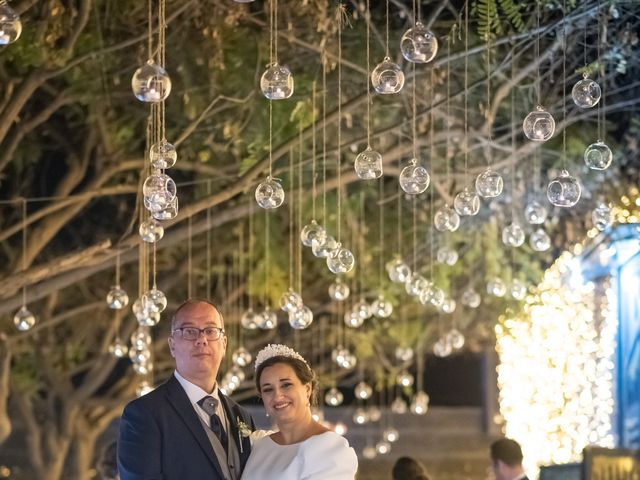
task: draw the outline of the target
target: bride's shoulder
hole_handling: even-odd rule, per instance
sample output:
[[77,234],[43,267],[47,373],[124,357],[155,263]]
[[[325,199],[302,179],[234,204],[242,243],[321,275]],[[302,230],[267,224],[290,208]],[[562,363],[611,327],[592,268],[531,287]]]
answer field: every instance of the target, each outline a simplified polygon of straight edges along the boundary
[[252,446],[259,442],[265,440],[271,435],[276,432],[273,430],[256,430],[252,432],[251,432],[249,436]]
[[349,448],[349,443],[345,438],[332,430],[327,429],[317,434],[312,436],[305,442],[309,448],[315,448],[328,451],[333,450],[339,450],[345,448]]

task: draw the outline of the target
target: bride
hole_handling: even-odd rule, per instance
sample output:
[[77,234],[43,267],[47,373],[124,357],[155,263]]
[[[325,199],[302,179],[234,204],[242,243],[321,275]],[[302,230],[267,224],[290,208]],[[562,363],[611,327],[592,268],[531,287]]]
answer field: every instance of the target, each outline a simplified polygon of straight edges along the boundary
[[258,353],[255,363],[256,373],[255,377],[257,389],[263,401],[267,414],[276,424],[278,431],[255,441],[241,480],[353,480],[357,469],[357,456],[344,438],[312,419],[311,405],[315,400],[317,381],[315,374],[301,355],[285,345],[269,345]]

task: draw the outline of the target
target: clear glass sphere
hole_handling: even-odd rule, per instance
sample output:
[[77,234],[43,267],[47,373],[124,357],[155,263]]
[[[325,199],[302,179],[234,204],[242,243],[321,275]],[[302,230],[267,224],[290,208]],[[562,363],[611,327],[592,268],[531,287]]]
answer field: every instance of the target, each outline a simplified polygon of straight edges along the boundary
[[258,185],[255,191],[255,200],[260,207],[264,209],[274,209],[279,207],[283,203],[285,196],[284,190],[279,182],[271,177],[267,177],[267,179]]
[[175,146],[163,138],[162,140],[152,145],[150,149],[149,160],[154,169],[168,169],[175,165],[177,158],[177,152]]
[[529,244],[534,251],[540,252],[545,251],[549,249],[551,245],[551,240],[548,234],[541,228],[539,228],[531,234],[529,240]]
[[152,311],[147,308],[143,309],[143,315],[137,318],[139,325],[145,327],[151,327],[157,325],[160,321],[161,317],[160,312],[156,311]]
[[502,279],[496,277],[488,281],[487,286],[487,293],[494,296],[499,297],[503,297],[506,293],[506,285]]
[[525,238],[525,233],[522,227],[515,221],[510,224],[504,227],[502,231],[502,242],[507,246],[514,247],[518,247],[524,244]]
[[241,346],[233,352],[232,359],[234,364],[240,367],[246,367],[250,364],[252,360],[252,356],[250,352],[246,348]]
[[456,308],[457,305],[454,299],[450,298],[445,298],[445,299],[440,307],[440,309],[443,313],[450,314],[454,312]]
[[13,43],[20,37],[22,30],[22,24],[19,15],[4,1],[0,1],[0,45],[7,45]]
[[110,309],[118,310],[123,308],[127,306],[129,302],[129,297],[125,290],[120,287],[120,285],[113,285],[107,294],[106,299],[107,304]]
[[332,255],[338,246],[338,243],[333,236],[327,235],[322,243],[320,239],[312,241],[312,251],[314,256],[321,258],[327,258]]
[[23,305],[16,313],[13,318],[14,326],[20,331],[26,331],[32,328],[36,324],[36,319],[32,312],[29,311],[26,306]]
[[136,394],[138,398],[143,396],[153,391],[154,389],[152,385],[146,380],[142,380],[136,389]]
[[363,448],[362,453],[362,457],[367,460],[372,460],[376,458],[377,454],[376,448],[374,446],[368,445]]
[[402,387],[411,387],[414,383],[414,378],[412,374],[405,370],[403,371],[397,375],[396,380],[397,384]]
[[150,243],[155,243],[162,239],[164,234],[164,228],[155,218],[150,218],[140,224],[139,229],[139,234],[143,241]]
[[152,344],[152,339],[148,328],[139,327],[131,334],[130,341],[132,348],[140,350],[147,349]]
[[445,204],[444,206],[439,208],[436,212],[434,216],[434,225],[437,230],[442,232],[447,231],[451,232],[455,231],[459,228],[460,222],[460,217],[456,211],[452,208]]
[[547,210],[541,203],[536,200],[533,200],[526,205],[525,212],[525,217],[528,223],[536,225],[544,223],[546,219],[548,214]]
[[476,308],[480,305],[481,301],[481,297],[473,288],[469,287],[463,291],[460,300],[461,304],[470,308]]
[[465,338],[463,334],[456,328],[452,328],[446,335],[447,337],[447,341],[451,344],[452,348],[457,350],[462,348],[465,342]]
[[109,347],[109,353],[113,355],[118,358],[123,358],[127,355],[128,351],[128,346],[120,337],[116,337],[114,341]]
[[368,146],[367,148],[356,156],[354,163],[354,168],[358,177],[364,180],[369,180],[378,178],[383,175],[382,155]]
[[414,63],[428,63],[436,56],[438,49],[438,41],[434,34],[420,22],[417,22],[414,27],[410,28],[402,35],[400,48],[403,56],[407,61]]
[[350,272],[355,267],[355,258],[352,252],[348,249],[341,247],[340,243],[338,243],[336,248],[326,259],[327,266],[332,273],[337,274],[342,274]]
[[243,370],[239,366],[235,365],[234,364],[228,372],[229,376],[230,381],[235,384],[240,384],[246,379],[246,375]]
[[420,295],[420,300],[423,305],[430,305],[436,308],[440,308],[445,300],[445,295],[444,291],[440,288],[430,283],[422,292]]
[[392,443],[396,442],[399,438],[399,433],[397,429],[393,427],[389,427],[383,431],[382,435],[385,440],[391,443]]
[[372,301],[371,308],[372,313],[375,317],[382,318],[388,318],[393,312],[393,305],[388,301],[381,295],[379,295],[376,300]]
[[438,249],[436,256],[437,262],[445,264],[452,266],[456,264],[459,258],[459,256],[457,252],[451,248],[447,246],[443,246]]
[[581,108],[591,108],[598,104],[602,93],[599,84],[593,80],[588,78],[586,74],[584,74],[583,79],[577,82],[572,89],[572,97],[575,104]]
[[157,220],[167,220],[175,218],[177,216],[179,208],[178,207],[178,198],[176,195],[169,203],[165,208],[160,209],[156,211],[152,208],[150,202],[147,207],[147,197],[144,198],[145,205],[152,213],[153,218]]
[[369,416],[371,422],[377,422],[381,419],[382,413],[382,412],[378,406],[374,405],[370,405],[368,408],[368,412]]
[[336,348],[332,349],[331,355],[332,361],[338,364],[342,363],[346,357],[350,354],[350,352],[342,346],[338,345]]
[[542,106],[538,105],[534,110],[526,116],[523,122],[523,131],[527,138],[533,141],[543,142],[549,140],[553,135],[555,131],[555,121],[550,113],[545,110]]
[[404,283],[408,280],[411,275],[411,271],[407,264],[400,258],[397,257],[392,260],[386,264],[386,267],[390,280],[396,283]]
[[371,74],[371,79],[372,85],[375,91],[380,94],[394,94],[400,92],[404,85],[404,74],[400,66],[392,61],[389,57],[385,57],[382,62],[377,65],[373,70]]
[[553,179],[549,184],[547,190],[547,196],[549,200],[553,205],[561,207],[571,207],[577,204],[581,195],[581,187],[577,180],[569,174],[566,170],[562,170],[559,176]]
[[347,299],[350,294],[350,287],[339,278],[336,278],[329,288],[329,295],[332,300],[339,301],[343,301]]
[[365,300],[361,298],[360,300],[353,305],[352,310],[354,312],[361,318],[364,320],[370,319],[373,315],[371,307]]
[[369,422],[369,417],[368,413],[364,408],[360,407],[359,407],[354,410],[354,412],[352,418],[353,422],[357,425],[363,425]]
[[132,345],[128,353],[130,360],[135,364],[139,364],[144,365],[149,361],[151,357],[151,353],[148,346],[138,346]]
[[176,196],[177,192],[177,188],[175,182],[167,175],[158,171],[156,171],[147,177],[143,185],[143,194],[147,203],[144,204],[152,212],[157,212],[167,207]]
[[369,399],[372,395],[373,391],[372,387],[365,382],[366,381],[361,381],[355,386],[354,391],[356,398],[364,400]]
[[292,312],[297,310],[303,306],[303,301],[301,296],[290,287],[280,298],[280,307],[283,311],[288,312]]
[[613,157],[611,149],[606,144],[600,140],[588,146],[584,153],[584,160],[586,165],[593,170],[605,170],[611,165]]
[[376,450],[379,455],[385,455],[391,452],[391,446],[389,442],[385,440],[381,440],[376,443]]
[[291,327],[297,330],[306,329],[312,324],[313,320],[313,313],[309,307],[304,304],[302,307],[296,310],[289,313],[289,323]]
[[392,401],[391,406],[391,411],[395,414],[403,414],[407,413],[408,409],[408,405],[402,397],[397,397]]
[[345,325],[351,328],[358,328],[364,324],[365,319],[356,311],[352,310],[345,313],[344,318]]
[[420,296],[422,293],[430,284],[423,276],[417,273],[412,273],[405,283],[405,290],[409,295],[414,296]]
[[294,78],[289,69],[285,66],[274,63],[267,68],[267,69],[263,74],[260,81],[260,87],[263,94],[267,99],[276,100],[286,99],[292,96],[294,89]]
[[304,226],[300,233],[300,239],[303,245],[311,248],[314,241],[322,244],[326,240],[327,234],[326,230],[313,219],[310,223]]
[[157,103],[165,100],[170,94],[172,85],[170,77],[164,68],[158,65],[152,60],[148,60],[146,64],[136,70],[132,78],[131,84],[134,95],[139,101],[151,103]]
[[473,216],[477,214],[480,208],[480,200],[478,195],[467,187],[464,187],[463,191],[459,192],[454,199],[454,207],[456,212],[461,216]]
[[453,351],[453,347],[448,337],[444,336],[434,343],[433,352],[437,357],[445,358],[444,357],[450,356]]
[[145,376],[149,374],[153,369],[153,364],[148,362],[136,363],[134,362],[132,366],[133,369],[136,374],[140,376]]
[[416,159],[412,159],[409,164],[401,171],[399,178],[399,182],[402,189],[405,193],[414,195],[422,193],[427,189],[430,183],[430,177],[428,171],[423,167],[418,164]]
[[276,328],[278,321],[276,313],[267,306],[258,319],[257,324],[260,329],[267,330],[271,330]]
[[613,213],[611,209],[608,205],[604,203],[600,203],[592,212],[592,218],[593,226],[600,231],[604,231],[613,224]]
[[512,297],[517,300],[522,300],[526,297],[527,291],[527,287],[525,283],[518,279],[513,279],[510,289],[510,293]]
[[258,328],[258,324],[260,320],[258,317],[259,315],[250,308],[245,311],[241,317],[241,324],[243,328],[250,330],[254,330]]
[[149,311],[161,313],[166,309],[168,302],[166,296],[162,291],[155,287],[147,291],[142,297],[143,307],[149,310]]
[[411,413],[417,415],[422,415],[426,414],[429,406],[429,396],[424,391],[420,391],[415,394],[410,407]]
[[346,370],[350,370],[356,367],[357,363],[357,358],[354,354],[349,353],[339,365],[342,368]]
[[502,193],[504,184],[502,176],[497,172],[493,170],[489,167],[476,177],[475,185],[477,194],[484,198],[494,198],[498,196]]
[[414,350],[410,347],[398,346],[395,350],[395,355],[396,359],[403,362],[407,362],[411,361],[414,357]]

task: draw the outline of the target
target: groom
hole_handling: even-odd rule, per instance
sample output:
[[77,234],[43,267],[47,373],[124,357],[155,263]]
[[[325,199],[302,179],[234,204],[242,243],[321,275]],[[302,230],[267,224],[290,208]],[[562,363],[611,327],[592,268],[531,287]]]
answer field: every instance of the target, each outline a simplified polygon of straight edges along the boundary
[[246,433],[254,428],[253,420],[246,411],[219,391],[216,380],[221,361],[225,354],[227,342],[222,315],[212,303],[201,300],[188,300],[177,309],[172,319],[168,344],[176,363],[175,372],[167,381],[150,393],[130,402],[125,408],[121,419],[118,446],[118,468],[122,480],[238,480],[250,453],[250,441]]

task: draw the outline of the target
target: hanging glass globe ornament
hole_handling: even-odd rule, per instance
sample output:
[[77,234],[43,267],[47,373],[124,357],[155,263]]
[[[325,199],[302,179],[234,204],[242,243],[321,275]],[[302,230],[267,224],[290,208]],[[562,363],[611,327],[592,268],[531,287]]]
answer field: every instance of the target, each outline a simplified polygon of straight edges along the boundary
[[151,58],[146,64],[136,70],[132,78],[131,84],[134,95],[139,101],[151,103],[158,103],[165,100],[169,95],[171,91],[171,80],[168,74],[164,68],[157,65]]
[[429,396],[423,391],[418,391],[415,395],[410,407],[411,413],[418,415],[422,415],[426,414],[428,409],[429,403]]
[[270,100],[277,100],[286,99],[292,96],[294,89],[294,80],[290,70],[285,66],[274,63],[272,63],[263,74],[260,81],[260,87],[264,96]]
[[437,262],[445,264],[452,266],[458,261],[459,256],[457,252],[447,246],[443,246],[438,249],[436,256]]
[[0,45],[7,45],[13,43],[20,37],[22,30],[22,24],[19,15],[8,5],[6,1],[2,0],[0,3]]
[[528,223],[536,225],[544,223],[546,219],[548,214],[547,210],[541,203],[536,200],[534,200],[527,204],[525,211],[525,217]]
[[373,70],[371,74],[371,79],[372,85],[375,91],[380,94],[394,94],[399,92],[403,88],[405,79],[404,74],[400,66],[392,61],[387,55]]
[[376,300],[373,301],[371,305],[371,311],[374,316],[380,318],[388,318],[393,312],[393,305],[388,301],[381,295],[379,295]]
[[412,296],[420,296],[423,291],[430,285],[430,282],[426,280],[423,276],[417,273],[413,273],[405,283],[405,289],[407,293]]
[[142,349],[147,349],[151,345],[152,339],[148,329],[143,327],[138,327],[132,334],[130,338],[130,342],[133,348],[141,350]]
[[304,226],[300,233],[300,240],[304,246],[311,247],[314,241],[322,244],[326,240],[327,234],[326,230],[321,226],[313,219],[310,223]]
[[327,235],[324,240],[324,242],[314,240],[312,244],[312,251],[314,256],[321,258],[327,258],[332,255],[338,246],[338,243],[333,236]]
[[147,205],[147,198],[144,199],[145,205],[152,213],[153,218],[157,220],[167,220],[172,219],[176,217],[178,213],[178,198],[176,195],[169,203],[165,208],[155,211],[150,208],[151,204]]
[[354,410],[354,412],[352,418],[354,423],[358,425],[363,425],[369,422],[369,417],[367,412],[364,408],[360,407],[359,407]]
[[350,272],[354,268],[355,262],[355,258],[352,252],[348,249],[342,248],[339,242],[336,247],[326,260],[327,265],[330,271],[335,274],[342,274]]
[[407,264],[403,260],[397,257],[392,260],[386,264],[386,267],[390,280],[395,283],[404,283],[408,280],[411,275],[411,271]]
[[118,358],[123,358],[127,355],[128,351],[128,347],[124,341],[120,337],[116,337],[114,341],[109,347],[109,352],[113,355]]
[[333,300],[338,301],[342,301],[346,300],[349,296],[350,290],[349,286],[345,283],[338,277],[334,281],[329,288],[329,295]]
[[269,306],[267,306],[264,311],[260,314],[260,318],[258,319],[257,324],[260,329],[266,330],[270,330],[276,328],[278,322],[276,313],[271,310]]
[[279,207],[284,202],[285,193],[280,183],[275,179],[269,176],[268,175],[267,179],[259,184],[255,191],[255,198],[258,205],[264,209],[274,209]]
[[344,318],[345,325],[351,328],[358,328],[364,324],[365,319],[356,311],[353,310],[345,313]]
[[559,207],[571,207],[577,204],[581,195],[581,187],[577,180],[569,174],[566,170],[562,170],[559,176],[553,179],[549,184],[547,190],[547,197],[552,204]]
[[345,356],[343,360],[339,365],[342,368],[346,370],[350,370],[356,367],[357,363],[357,359],[354,354],[349,353],[349,354]]
[[374,446],[368,445],[363,448],[362,453],[363,458],[367,459],[368,460],[372,460],[376,458],[377,454],[376,448]]
[[410,28],[402,35],[400,48],[403,56],[407,61],[414,63],[428,63],[436,56],[438,49],[438,41],[434,34],[420,22],[417,22],[414,27]]
[[511,296],[516,300],[522,300],[526,297],[527,291],[527,287],[522,281],[518,279],[514,279],[511,284],[510,291]]
[[292,328],[299,330],[304,329],[309,327],[313,321],[313,313],[309,307],[305,305],[296,310],[289,313],[289,323]]
[[374,150],[368,145],[367,148],[356,156],[354,163],[354,168],[358,177],[364,180],[369,180],[378,178],[383,175],[382,155],[378,152]]
[[592,218],[593,226],[600,231],[604,231],[613,224],[613,213],[611,209],[608,205],[604,203],[600,203],[592,212]]
[[412,386],[414,382],[414,377],[407,371],[405,370],[403,371],[397,375],[396,380],[397,384],[402,387],[407,387],[407,388]]
[[26,331],[32,328],[36,324],[36,319],[32,312],[31,313],[24,304],[16,313],[13,318],[14,326],[20,331]]
[[436,212],[434,216],[434,225],[437,230],[442,232],[447,231],[451,232],[455,231],[459,228],[460,222],[460,217],[456,211],[452,208],[445,204],[444,206],[439,208]]
[[420,295],[420,300],[423,305],[430,305],[436,308],[440,308],[445,300],[445,294],[443,290],[430,283],[422,292]]
[[454,199],[454,207],[456,212],[461,216],[473,216],[477,214],[480,208],[480,200],[478,195],[467,187],[464,187],[463,191],[457,194]]
[[280,299],[280,308],[284,311],[289,313],[297,310],[303,306],[303,301],[301,296],[291,288],[289,288],[288,291],[283,294]]
[[534,251],[540,252],[545,251],[549,249],[551,245],[551,240],[548,234],[541,228],[539,228],[531,234],[529,240],[529,244]]
[[173,145],[163,138],[162,140],[152,145],[150,149],[149,157],[152,167],[156,169],[168,169],[175,165],[177,158],[177,152],[175,146]]
[[453,348],[449,338],[445,336],[445,337],[441,338],[434,344],[433,351],[434,355],[438,357],[443,358],[452,354]]
[[396,359],[402,362],[407,362],[411,361],[414,357],[414,350],[410,347],[398,346],[395,350],[395,355]]
[[391,406],[391,411],[396,414],[403,414],[407,413],[408,409],[408,405],[402,397],[397,397],[392,401]]
[[380,440],[380,441],[376,443],[376,450],[379,455],[384,455],[388,454],[391,450],[391,446],[389,442],[385,440]]
[[234,364],[240,367],[245,367],[250,364],[252,360],[252,356],[250,352],[246,348],[241,346],[233,353],[232,358]]
[[502,279],[496,277],[488,281],[487,286],[487,293],[494,296],[499,297],[503,297],[506,293],[506,286]]
[[482,198],[494,198],[498,196],[502,193],[504,184],[502,176],[497,172],[493,170],[489,167],[477,176],[475,183],[476,191]]
[[167,300],[166,296],[162,291],[155,287],[146,292],[142,297],[143,307],[144,308],[152,312],[156,312],[161,313],[166,309],[167,305]]
[[611,149],[606,144],[600,140],[588,146],[584,153],[584,160],[586,165],[593,170],[605,170],[611,165],[613,157]]
[[106,297],[106,303],[110,309],[118,310],[123,308],[127,306],[129,302],[129,297],[125,290],[120,287],[120,285],[113,285],[110,289]]
[[518,222],[514,221],[502,229],[502,241],[506,246],[515,247],[519,247],[524,243],[525,239],[525,233],[523,229]]
[[469,287],[463,292],[460,299],[461,304],[470,308],[476,308],[480,305],[481,301],[481,297],[473,288]]
[[399,178],[399,182],[402,189],[405,193],[413,195],[423,193],[428,187],[430,183],[430,177],[428,171],[423,167],[418,164],[417,159],[413,158],[409,163],[401,172]]
[[143,241],[150,243],[155,243],[162,239],[164,234],[164,228],[158,221],[153,218],[149,218],[149,219],[141,223],[139,227],[139,234]]
[[448,343],[450,343],[453,349],[459,350],[463,347],[465,342],[465,337],[457,328],[453,328],[446,334]]
[[555,121],[550,113],[545,110],[542,106],[538,105],[534,110],[526,116],[523,122],[523,131],[527,138],[533,141],[543,142],[549,140],[553,135],[555,131]]
[[356,398],[364,400],[369,399],[372,395],[373,391],[372,387],[365,382],[361,381],[355,386],[354,391]]
[[354,312],[361,318],[364,320],[371,318],[373,314],[370,305],[362,298],[353,306],[352,311]]
[[136,393],[137,397],[141,397],[153,391],[154,389],[149,383],[147,380],[143,380],[138,386],[136,389]]
[[583,79],[577,82],[572,89],[572,97],[575,104],[581,108],[591,108],[598,104],[601,97],[601,88],[598,83],[593,80],[588,78],[588,73],[583,73]]
[[254,310],[250,308],[245,311],[241,317],[241,324],[243,328],[250,330],[254,330],[258,328],[258,323],[259,321],[258,316],[260,315],[253,311]]
[[385,440],[391,443],[392,443],[396,442],[399,438],[399,434],[398,430],[393,427],[389,427],[383,431],[382,435]]
[[445,298],[445,299],[440,307],[440,308],[443,313],[450,314],[454,312],[457,306],[455,301],[451,298]]
[[128,352],[130,360],[135,364],[145,364],[149,361],[151,357],[151,353],[147,346],[140,347],[132,345]]
[[166,208],[175,197],[177,193],[177,188],[175,182],[167,175],[158,171],[156,171],[147,177],[143,185],[143,194],[146,200],[145,205],[152,212],[156,212]]

